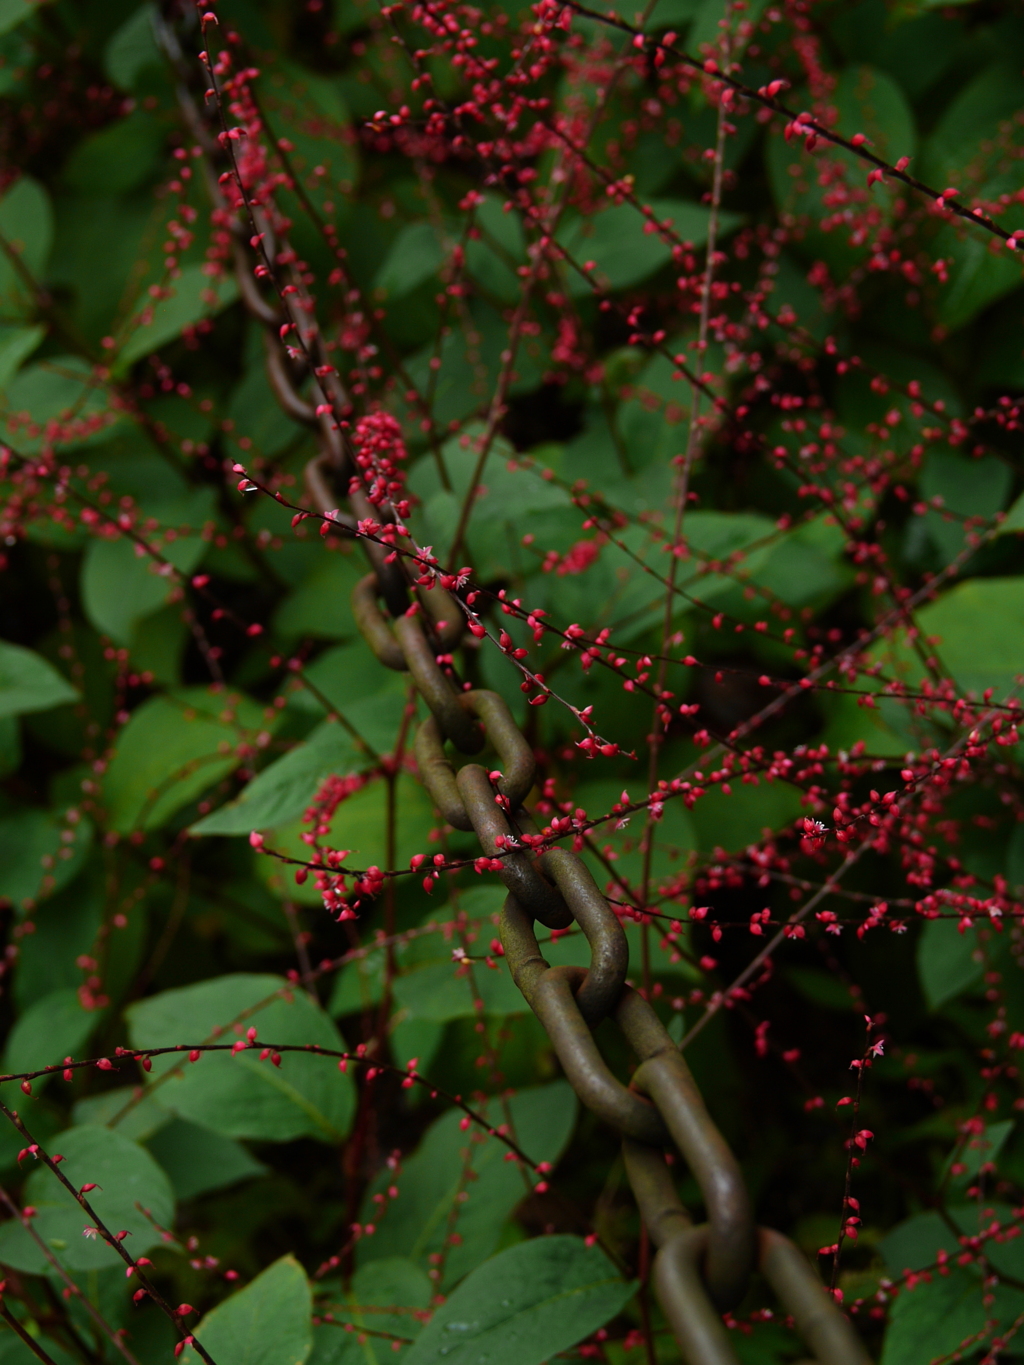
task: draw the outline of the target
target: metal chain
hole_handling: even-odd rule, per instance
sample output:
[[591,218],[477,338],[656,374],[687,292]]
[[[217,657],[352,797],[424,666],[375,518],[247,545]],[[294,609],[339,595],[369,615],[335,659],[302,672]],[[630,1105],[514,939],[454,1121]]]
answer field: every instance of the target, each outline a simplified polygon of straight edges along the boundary
[[[381,665],[409,673],[430,714],[416,733],[414,749],[419,775],[444,822],[477,834],[484,855],[495,862],[508,893],[501,914],[501,942],[514,981],[544,1027],[563,1069],[581,1102],[622,1135],[626,1174],[657,1251],[651,1274],[655,1291],[687,1365],[737,1365],[721,1315],[740,1304],[755,1266],[763,1274],[820,1365],[869,1365],[863,1345],[799,1249],[779,1233],[757,1227],[738,1163],[708,1113],[690,1070],[647,999],[627,984],[628,948],[623,927],[580,857],[558,846],[534,852],[538,829],[522,803],[535,782],[534,753],[502,697],[489,690],[457,690],[449,659],[465,631],[464,608],[437,584],[426,590],[412,584],[399,557],[374,540],[360,536],[372,569],[351,595],[354,620]],[[327,359],[312,303],[286,242],[263,207],[249,203],[250,224],[228,208],[213,167],[226,161],[216,136],[189,90],[189,72],[173,29],[158,19],[158,37],[180,76],[179,95],[188,126],[206,153],[207,182],[215,207],[234,232],[235,267],[240,296],[250,316],[264,327],[268,381],[285,414],[316,432],[320,451],[305,468],[306,490],[315,510],[338,524],[339,488],[354,516],[342,519],[353,535],[362,520],[395,520],[391,509],[370,504],[342,437],[337,418],[352,408]],[[550,966],[538,948],[534,921],[556,930],[578,924],[590,948],[590,967]],[[628,1087],[616,1078],[602,1056],[593,1031],[607,1017],[613,1018],[640,1062]],[[675,1190],[662,1150],[675,1144],[701,1188],[709,1222],[694,1228]],[[277,300],[260,293],[247,234],[260,240],[262,258],[275,263]],[[446,742],[463,755],[475,755],[488,743],[501,767],[495,772],[471,762],[456,768],[446,752]],[[320,385],[326,400],[314,406],[296,387],[307,378]],[[282,343],[291,323],[303,343],[299,358]]]

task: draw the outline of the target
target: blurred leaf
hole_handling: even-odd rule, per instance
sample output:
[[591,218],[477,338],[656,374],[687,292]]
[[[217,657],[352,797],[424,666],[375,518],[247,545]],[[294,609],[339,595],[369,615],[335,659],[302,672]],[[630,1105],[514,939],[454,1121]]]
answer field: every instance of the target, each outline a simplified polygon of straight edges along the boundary
[[[145,1150],[115,1130],[82,1125],[67,1130],[53,1139],[50,1150],[64,1156],[61,1172],[77,1189],[87,1182],[99,1186],[87,1194],[92,1207],[112,1232],[129,1230],[132,1255],[140,1256],[163,1241],[155,1223],[165,1228],[173,1225],[174,1202],[169,1182],[159,1166]],[[87,1215],[46,1166],[34,1169],[25,1184],[25,1202],[37,1207],[32,1227],[69,1271],[89,1271],[123,1264],[119,1256],[101,1238],[82,1235],[90,1223]],[[0,1225],[0,1261],[14,1269],[40,1275],[49,1267],[45,1257],[20,1222],[12,1220]]]
[[965,517],[982,518],[988,523],[1002,508],[1011,489],[1013,478],[1012,472],[1006,463],[992,455],[968,459],[950,451],[936,449],[930,451],[920,482],[920,493],[930,501],[937,496],[942,499],[943,507],[958,515],[957,520],[947,520],[940,511],[930,510],[925,514],[928,532],[949,564],[966,545],[966,534],[961,519]]
[[450,250],[443,248],[433,224],[422,222],[406,225],[392,244],[386,258],[378,270],[373,282],[374,288],[392,299],[404,297],[439,271]]
[[181,1119],[174,1119],[158,1129],[147,1144],[149,1151],[169,1177],[177,1199],[184,1200],[266,1174],[267,1167],[252,1157],[240,1143],[231,1138]]
[[576,1344],[617,1314],[633,1296],[637,1285],[623,1281],[603,1251],[576,1237],[557,1235],[537,1238],[514,1246],[476,1268],[438,1309],[409,1352],[408,1365],[425,1365],[442,1361],[449,1365],[474,1365],[484,1359],[491,1365],[537,1365]]
[[[37,284],[41,284],[53,238],[53,213],[47,190],[30,176],[22,175],[0,200],[0,238],[18,260],[16,265],[6,250],[0,252],[0,303],[7,322],[13,314],[29,317],[35,312],[36,300],[31,285],[19,269],[19,264]],[[0,33],[12,25],[4,23],[4,9],[0,7]],[[8,12],[17,5],[18,0],[6,0]]]
[[[205,1315],[193,1334],[218,1365],[304,1365],[312,1346],[312,1296],[305,1273],[294,1257],[287,1255],[278,1260],[246,1286]],[[200,1365],[201,1358],[190,1346],[180,1356],[182,1365]]]
[[0,819],[0,901],[6,899],[20,911],[33,910],[38,901],[53,894],[71,881],[81,869],[93,836],[93,825],[86,817],[73,822],[42,810],[25,806]]
[[137,109],[125,117],[90,135],[76,145],[64,168],[64,179],[72,189],[87,195],[121,195],[138,187],[153,177],[159,168],[166,132],[154,117],[144,110]]
[[999,1285],[990,1306],[981,1273],[974,1268],[955,1267],[945,1276],[919,1280],[912,1288],[906,1287],[893,1300],[881,1355],[881,1365],[922,1365],[955,1352],[967,1339],[976,1348],[1006,1327],[1024,1310],[1024,1292]]
[[478,1012],[473,1005],[476,998],[482,1002],[484,1014],[500,1016],[524,1012],[527,1007],[523,997],[502,962],[496,972],[482,963],[474,963],[472,979],[451,962],[450,950],[446,955],[448,960],[424,965],[397,976],[392,983],[395,1004],[412,1018],[440,1024],[454,1019],[474,1017]]
[[[928,647],[961,688],[981,694],[991,686],[997,701],[1006,697],[1024,670],[1024,580],[1017,578],[976,578],[961,582],[915,614],[921,636],[928,640],[934,637],[938,643]],[[918,680],[924,675],[919,659],[906,642],[904,631],[898,631],[888,645],[876,646],[873,652],[908,682]]]
[[246,835],[255,830],[265,830],[294,820],[303,813],[326,778],[332,775],[345,775],[366,766],[367,758],[352,737],[338,722],[328,719],[321,723],[306,740],[266,767],[245,787],[237,799],[205,817],[192,827],[191,832],[198,835]]
[[110,408],[105,390],[88,363],[75,356],[56,356],[21,369],[0,399],[4,402],[8,442],[21,454],[36,453],[52,431],[58,436],[58,444],[65,449],[105,439],[109,429],[121,420]]
[[[558,239],[579,266],[591,259],[597,264],[591,278],[613,290],[630,287],[645,279],[671,260],[672,247],[656,233],[644,233],[645,218],[630,203],[602,210],[591,217],[570,221],[558,234]],[[648,203],[658,223],[670,220],[676,236],[698,248],[707,242],[710,208],[687,200],[655,199]],[[575,297],[590,296],[590,284],[574,268],[566,267],[569,294]],[[719,213],[718,237],[719,243],[743,221],[741,215],[726,210]]]
[[[360,1265],[394,1255],[405,1255],[427,1268],[433,1252],[445,1252],[443,1288],[452,1285],[494,1251],[503,1225],[524,1194],[523,1172],[504,1159],[507,1149],[501,1142],[461,1128],[462,1112],[454,1108],[433,1123],[412,1157],[405,1160],[399,1182],[401,1194],[382,1219],[373,1238],[360,1240],[356,1251]],[[509,1113],[518,1144],[535,1161],[556,1162],[570,1137],[576,1116],[576,1098],[565,1080],[545,1086],[522,1090],[508,1099]],[[394,1181],[389,1172],[370,1188],[363,1212],[363,1221],[377,1221],[371,1195]],[[509,1122],[499,1100],[478,1106],[492,1123]],[[453,1227],[463,1240],[457,1245],[445,1245]],[[461,1191],[469,1197],[456,1203]]]
[[407,1259],[391,1256],[359,1267],[352,1278],[348,1292],[330,1300],[327,1306],[332,1321],[314,1329],[314,1346],[309,1365],[384,1365],[393,1360],[405,1360],[406,1348],[396,1351],[394,1342],[367,1335],[357,1340],[345,1328],[345,1323],[408,1339],[417,1336],[421,1329],[421,1320],[430,1306],[434,1288],[424,1270]]
[[365,564],[357,554],[336,551],[324,555],[313,571],[279,607],[274,619],[275,629],[289,637],[308,635],[327,639],[351,638],[355,632],[351,604],[351,594],[355,585],[365,574]]
[[918,939],[917,960],[919,979],[930,1009],[936,1009],[980,982],[984,969],[983,961],[976,960],[977,938],[975,931],[967,930],[961,934],[956,919],[939,919],[926,922]]
[[223,778],[243,761],[246,746],[253,742],[264,721],[261,707],[239,693],[192,687],[152,697],[136,709],[118,736],[115,752],[104,776],[103,796],[112,827],[122,832],[159,827],[209,787]]
[[80,695],[77,689],[71,686],[54,667],[39,655],[23,647],[0,640],[0,717],[13,716],[46,710],[76,700]]
[[0,324],[0,390],[7,386],[23,362],[39,345],[47,332],[43,325],[19,326]]
[[1021,263],[1013,253],[994,251],[990,240],[968,226],[959,224],[945,224],[937,234],[934,245],[935,254],[947,263],[950,283],[942,287],[937,310],[938,321],[949,330],[955,330],[965,325],[985,307],[1019,287],[1024,280]]
[[[66,988],[54,991],[38,1000],[20,1015],[7,1038],[3,1066],[7,1073],[18,1073],[32,1071],[61,1062],[68,1056],[79,1057],[82,1049],[103,1018],[102,1011],[85,1011],[81,1004],[76,990]],[[41,1078],[32,1084],[34,1089],[41,1089],[47,1079]]]
[[[331,1019],[302,992],[276,976],[235,974],[164,992],[130,1006],[126,1012],[134,1047],[193,1045],[215,1039],[232,1043],[251,1025],[258,1029],[260,1041],[254,1051],[203,1054],[195,1064],[172,1056],[154,1058],[151,1085],[168,1076],[157,1092],[161,1103],[183,1118],[229,1137],[283,1142],[306,1135],[331,1143],[343,1139],[354,1109],[354,1089],[350,1077],[339,1072],[334,1058],[296,1053],[283,1054],[280,1068],[258,1058],[261,1047],[272,1044],[313,1044],[340,1051],[344,1045]],[[242,1013],[247,1017],[238,1034],[231,1030],[232,1021]]]
[[160,299],[155,305],[149,303],[128,322],[125,329],[127,339],[117,352],[117,367],[121,371],[140,358],[180,336],[187,327],[193,326],[203,318],[212,316],[235,301],[238,290],[233,276],[229,274],[215,279],[206,274],[203,265],[191,264],[183,267],[179,276],[171,282],[172,296]]
[[81,589],[84,611],[95,628],[122,645],[130,644],[135,630],[142,620],[160,609],[180,588],[179,575],[190,575],[198,566],[208,546],[199,534],[180,536],[159,548],[160,556],[177,570],[177,574],[165,572],[163,563],[147,553],[133,540],[124,535],[114,539],[98,538],[90,540],[82,565]]
[[143,1143],[162,1127],[173,1120],[172,1114],[159,1103],[160,1092],[147,1092],[141,1085],[120,1087],[78,1100],[74,1105],[72,1113],[75,1124],[85,1124],[114,1128],[120,1135]]
[[108,42],[104,55],[104,66],[108,77],[115,85],[124,90],[132,90],[138,77],[147,66],[160,66],[163,62],[163,57],[156,43],[153,25],[157,12],[155,4],[144,3],[120,26]]
[[964,194],[979,188],[993,173],[995,161],[1002,149],[999,136],[1000,126],[1014,117],[1020,108],[1019,63],[1001,55],[958,91],[941,113],[925,145],[917,172],[925,181],[958,188]]

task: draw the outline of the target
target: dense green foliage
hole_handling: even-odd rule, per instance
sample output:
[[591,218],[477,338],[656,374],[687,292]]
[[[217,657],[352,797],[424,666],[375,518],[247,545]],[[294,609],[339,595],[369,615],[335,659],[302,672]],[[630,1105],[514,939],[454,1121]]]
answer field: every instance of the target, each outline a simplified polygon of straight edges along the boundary
[[[488,638],[465,637],[459,675],[506,697],[538,755],[537,821],[581,852],[625,919],[632,971],[685,1052],[714,1117],[741,1159],[759,1214],[809,1252],[884,1365],[1015,1352],[1024,1310],[1024,1099],[1016,1059],[1024,1041],[1022,791],[1015,714],[1024,658],[1024,512],[1019,397],[1024,390],[1024,293],[1019,259],[998,234],[1024,228],[1024,15],[1010,2],[656,0],[643,27],[666,47],[638,46],[608,6],[377,6],[370,0],[220,0],[202,28],[192,6],[119,0],[0,0],[0,918],[4,939],[2,1100],[31,1136],[0,1116],[0,1261],[7,1279],[0,1365],[33,1360],[13,1320],[56,1362],[169,1361],[180,1333],[138,1285],[31,1145],[50,1151],[124,1244],[218,1365],[538,1364],[557,1352],[619,1364],[680,1358],[647,1285],[650,1258],[614,1135],[581,1107],[497,951],[500,879],[474,871],[475,839],[438,821],[409,754],[422,707],[404,674],[384,669],[355,629],[349,594],[367,568],[356,540],[293,518],[318,437],[284,410],[266,376],[264,331],[240,299],[234,243],[270,298],[294,269],[358,418],[383,409],[401,422],[414,544],[469,570]],[[266,271],[211,194],[233,177],[217,121],[245,131],[233,144],[250,190],[273,200],[282,251]],[[807,1355],[758,1280],[728,1323],[741,1365],[780,1365]],[[345,868],[390,872],[379,897],[340,917],[302,863],[322,846]],[[678,55],[726,63],[762,98],[722,99],[722,84]],[[222,82],[249,66],[247,92],[205,101],[204,42]],[[837,147],[768,108],[780,79],[786,104],[843,135]],[[858,159],[856,135],[888,168],[904,159],[941,202]],[[546,944],[551,964],[587,962],[581,935]],[[622,1078],[632,1063],[609,1021],[597,1039]],[[747,966],[790,915],[805,915],[751,974]],[[407,869],[421,852],[444,863],[431,887]],[[683,1201],[699,1213],[697,1184],[682,1172]]]

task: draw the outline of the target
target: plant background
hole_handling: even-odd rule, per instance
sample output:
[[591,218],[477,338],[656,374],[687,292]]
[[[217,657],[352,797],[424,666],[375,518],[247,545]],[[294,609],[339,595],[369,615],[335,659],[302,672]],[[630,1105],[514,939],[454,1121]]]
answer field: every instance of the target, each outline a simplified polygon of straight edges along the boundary
[[[507,696],[541,757],[543,816],[606,815],[627,791],[633,818],[587,828],[584,856],[625,907],[635,973],[678,1038],[714,1009],[686,1051],[709,1107],[742,1161],[762,1222],[785,1230],[820,1264],[884,1365],[1011,1351],[1024,1313],[1021,930],[1024,835],[1014,704],[1024,660],[1024,514],[1018,397],[1024,386],[1021,270],[1011,251],[891,180],[871,187],[850,151],[806,147],[754,103],[726,112],[720,206],[711,207],[721,86],[670,60],[660,67],[612,23],[546,6],[379,8],[362,0],[218,0],[211,53],[237,31],[286,184],[276,190],[334,356],[360,409],[381,403],[403,421],[415,537],[445,559],[465,504],[472,513],[456,558],[486,591],[488,626],[532,647],[532,632],[496,610],[499,590],[598,641],[598,664],[543,633],[529,661],[619,752],[587,760],[578,719],[558,702],[529,707],[515,668],[491,639],[464,651],[464,675]],[[524,1315],[521,1341],[496,1326],[496,1361],[540,1361],[555,1350],[615,1362],[678,1358],[644,1281],[647,1258],[614,1138],[580,1108],[492,946],[503,891],[494,875],[399,876],[357,921],[336,922],[315,885],[249,843],[307,857],[308,810],[331,776],[351,776],[326,839],[358,865],[406,869],[417,851],[472,860],[472,840],[441,829],[405,758],[416,701],[356,635],[349,605],[360,549],[237,484],[236,462],[297,506],[314,438],[280,411],[265,378],[263,335],[245,312],[148,6],[129,0],[0,0],[0,439],[10,444],[0,506],[0,879],[4,1101],[97,1202],[218,1363],[439,1360],[445,1322],[507,1302]],[[704,58],[728,48],[746,85],[788,80],[787,100],[989,213],[1007,230],[1023,226],[1024,20],[1016,4],[659,1],[645,26]],[[11,1124],[0,1130],[6,1308],[56,1361],[171,1360],[176,1328],[152,1305],[136,1306],[123,1268]],[[670,797],[649,821],[649,782],[699,768],[705,748],[843,649],[851,659],[740,739],[757,782],[720,768],[694,803]],[[839,866],[846,820],[867,854],[726,1010],[718,999],[780,922]],[[799,1359],[802,1349],[757,1285],[729,1324],[742,1365]],[[343,1073],[326,1057],[211,1054],[146,1071],[116,1051],[242,1041],[367,1053]],[[673,608],[664,605],[680,457],[695,452]],[[401,107],[421,108],[424,69],[444,107],[475,100],[483,115],[432,133]],[[537,281],[533,210],[564,190],[568,203]],[[653,679],[675,691],[676,712],[649,765]],[[710,223],[719,234],[706,347],[696,346]],[[877,837],[867,819],[910,782],[907,813]],[[112,1060],[34,1081],[23,1096],[16,1078],[71,1057]],[[492,106],[520,91],[546,101],[506,128]],[[934,766],[979,723],[984,736],[952,773]],[[8,1322],[0,1333],[0,1362],[34,1358]],[[472,61],[494,62],[500,87],[479,98]],[[548,946],[550,961],[585,961],[573,935]],[[481,486],[467,499],[483,434],[493,438]],[[600,1041],[625,1076],[626,1050],[606,1024]],[[521,1162],[476,1117],[514,1132]],[[65,1277],[24,1230],[24,1205]],[[711,393],[694,424],[694,368]],[[570,1296],[558,1313],[537,1293],[552,1284]],[[812,816],[829,827],[823,846],[796,822]]]

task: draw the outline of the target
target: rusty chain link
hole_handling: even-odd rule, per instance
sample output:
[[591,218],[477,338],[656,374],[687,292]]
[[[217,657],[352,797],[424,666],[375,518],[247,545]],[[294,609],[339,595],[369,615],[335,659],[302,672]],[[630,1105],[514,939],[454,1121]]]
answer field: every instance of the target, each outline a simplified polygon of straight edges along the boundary
[[[737,1365],[721,1315],[741,1303],[755,1267],[764,1276],[820,1365],[867,1365],[869,1359],[857,1335],[799,1249],[779,1233],[756,1227],[739,1165],[709,1114],[687,1064],[646,998],[626,983],[629,947],[621,923],[580,858],[562,847],[531,848],[538,831],[523,803],[534,782],[534,754],[503,698],[491,691],[459,689],[450,657],[464,634],[465,614],[459,602],[437,584],[425,591],[412,585],[400,558],[374,539],[358,536],[373,570],[356,585],[351,598],[355,622],[382,666],[409,672],[430,713],[415,735],[414,752],[421,779],[444,822],[476,834],[486,857],[497,860],[508,894],[501,915],[501,942],[515,983],[544,1027],[567,1078],[581,1101],[622,1136],[626,1174],[656,1251],[652,1275],[655,1292],[688,1365]],[[179,78],[179,97],[189,129],[205,152],[206,181],[215,207],[232,228],[238,292],[249,315],[264,328],[268,382],[285,414],[316,432],[320,452],[305,467],[306,492],[315,510],[355,536],[363,520],[395,520],[393,510],[370,504],[338,423],[352,407],[326,355],[310,297],[285,240],[262,205],[246,202],[248,221],[229,209],[213,167],[233,166],[190,90],[191,74],[171,23],[157,18],[158,37]],[[590,967],[548,965],[534,933],[535,920],[554,930],[578,924],[590,948]],[[639,1061],[629,1087],[617,1079],[601,1055],[593,1030],[605,1018],[612,1017]],[[678,1197],[662,1150],[676,1146],[701,1188],[709,1223],[695,1228]],[[277,298],[266,297],[255,282],[253,246],[258,239],[263,261],[272,261]],[[474,762],[455,767],[445,744],[470,757],[489,744],[501,767],[496,774]],[[298,386],[308,379],[324,396],[315,405],[301,396]],[[283,341],[290,323],[303,345],[288,352]],[[353,514],[347,518],[335,505],[346,498]]]

